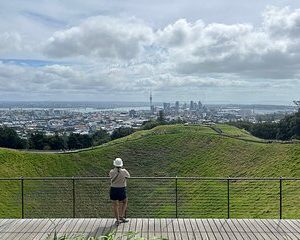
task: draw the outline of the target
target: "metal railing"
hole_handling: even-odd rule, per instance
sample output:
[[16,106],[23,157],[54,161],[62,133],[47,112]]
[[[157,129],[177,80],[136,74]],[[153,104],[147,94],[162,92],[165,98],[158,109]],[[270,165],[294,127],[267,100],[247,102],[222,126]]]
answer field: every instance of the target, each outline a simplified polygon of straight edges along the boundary
[[[128,189],[129,205],[127,213],[128,217],[177,217],[226,218],[300,218],[300,178],[214,178],[192,177],[133,177],[128,180]],[[111,180],[107,177],[50,177],[38,178],[23,177],[19,178],[0,178],[0,218],[15,218],[74,217],[112,217],[111,204],[108,193]]]

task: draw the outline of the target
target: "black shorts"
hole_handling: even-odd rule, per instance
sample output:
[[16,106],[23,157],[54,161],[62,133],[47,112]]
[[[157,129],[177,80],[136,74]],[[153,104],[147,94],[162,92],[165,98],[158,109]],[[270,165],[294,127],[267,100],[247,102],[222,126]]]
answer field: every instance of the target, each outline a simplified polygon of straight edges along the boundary
[[110,189],[110,199],[113,200],[117,200],[122,201],[127,198],[126,192],[126,188],[124,187],[120,188],[112,187]]

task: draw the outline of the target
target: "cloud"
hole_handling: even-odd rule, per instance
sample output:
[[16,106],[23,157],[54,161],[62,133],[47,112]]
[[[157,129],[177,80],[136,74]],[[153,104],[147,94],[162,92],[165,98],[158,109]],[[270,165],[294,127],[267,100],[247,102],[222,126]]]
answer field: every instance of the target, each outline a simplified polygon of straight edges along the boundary
[[[47,29],[46,33],[40,35],[43,56],[40,60],[44,60],[42,64],[34,64],[30,60],[23,66],[22,60],[10,61],[4,60],[0,65],[0,81],[8,83],[1,86],[2,91],[33,92],[40,92],[44,96],[73,95],[71,96],[88,94],[97,97],[98,95],[139,94],[151,88],[156,91],[170,92],[169,97],[175,92],[181,92],[187,96],[189,91],[197,92],[203,89],[231,89],[231,91],[248,88],[255,92],[260,89],[271,88],[274,92],[281,88],[286,90],[294,86],[300,86],[300,10],[288,8],[267,7],[262,16],[261,24],[241,23],[234,24],[216,23],[205,23],[202,19],[196,20],[179,19],[161,27],[154,27],[138,19],[118,16],[98,16],[72,22],[68,27],[50,33],[54,28]],[[24,35],[17,32],[4,31],[0,36],[0,52],[20,52],[24,48],[23,39]],[[25,16],[31,21],[42,18],[44,26],[53,21],[52,13],[51,14]],[[41,54],[39,47],[32,47],[37,54]],[[60,24],[54,24],[56,28],[61,28],[65,21]],[[27,36],[27,43],[34,43]],[[60,59],[67,58],[67,62]]]
[[20,51],[22,47],[22,40],[21,35],[16,32],[2,32],[4,33],[0,33],[0,53],[18,51]]
[[300,9],[291,10],[290,7],[279,8],[274,6],[268,6],[264,12],[263,13],[263,26],[267,32],[268,32],[273,36],[279,38],[287,38],[285,37],[299,38],[300,36]]
[[141,51],[143,44],[151,42],[152,36],[152,29],[140,22],[134,19],[120,19],[109,17],[97,16],[99,17],[93,17],[86,20],[79,25],[63,31],[56,32],[48,41],[45,47],[45,54],[50,57],[54,57],[61,58],[65,57],[88,56],[105,58],[122,59],[128,60],[138,56]]
[[168,25],[168,26],[161,30],[158,30],[156,34],[157,39],[156,39],[158,43],[164,47],[168,48],[171,47],[178,47],[183,46],[183,45],[192,43],[195,40],[201,36],[201,31],[203,30],[204,24],[202,20],[199,20],[194,23],[188,23],[186,19],[179,19],[173,24]]
[[87,19],[77,26],[53,34],[46,44],[44,53],[48,56],[57,58],[82,56],[87,59],[91,57],[95,58],[97,62],[105,62],[110,64],[117,60],[126,61],[130,60],[144,62],[154,65],[161,62],[170,74],[195,75],[199,77],[208,77],[212,74],[216,73],[231,74],[242,78],[285,79],[295,78],[299,77],[300,57],[300,42],[298,36],[300,21],[300,10],[292,10],[287,7],[283,8],[267,7],[263,14],[263,21],[259,27],[248,24],[230,24],[215,23],[205,24],[201,19],[191,23],[185,19],[181,19],[161,29],[156,30],[136,19],[127,19],[100,16]]

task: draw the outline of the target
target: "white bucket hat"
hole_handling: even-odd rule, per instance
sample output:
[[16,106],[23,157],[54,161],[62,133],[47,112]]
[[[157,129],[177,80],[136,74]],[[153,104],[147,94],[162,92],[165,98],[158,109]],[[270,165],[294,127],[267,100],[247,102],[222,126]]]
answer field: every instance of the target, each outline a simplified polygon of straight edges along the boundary
[[116,167],[122,167],[123,166],[123,162],[121,158],[117,158],[113,161],[113,165]]

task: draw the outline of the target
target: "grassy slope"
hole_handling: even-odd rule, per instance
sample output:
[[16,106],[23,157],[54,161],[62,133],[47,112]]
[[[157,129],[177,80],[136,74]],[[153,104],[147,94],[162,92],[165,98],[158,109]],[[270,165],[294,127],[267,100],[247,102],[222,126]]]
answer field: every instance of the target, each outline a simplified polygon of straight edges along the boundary
[[[45,154],[27,153],[4,149],[0,149],[0,177],[39,176],[106,176],[114,157],[120,157],[124,159],[126,168],[135,176],[193,176],[226,177],[230,176],[273,177],[283,176],[288,177],[300,177],[300,144],[289,144],[249,142],[240,139],[253,139],[251,135],[234,127],[223,125],[217,125],[225,133],[237,138],[232,138],[219,135],[210,128],[201,126],[178,126],[160,126],[152,130],[138,132],[130,136],[109,143],[92,150],[69,154]],[[191,184],[184,182],[179,183],[182,188],[182,209],[187,209],[192,202],[197,209],[202,206],[202,216],[215,216],[210,214],[212,209],[226,211],[225,184],[218,193],[222,193],[222,201],[213,204],[214,196],[209,197],[209,189],[215,189],[216,185],[200,185],[196,183]],[[262,206],[258,213],[239,207],[239,202],[258,201],[244,196],[248,193],[259,194],[262,189],[276,190],[278,186],[273,184],[266,186],[261,183],[260,187],[249,185],[240,189],[240,185],[233,185],[232,193],[240,196],[233,204],[232,208],[249,215],[255,217],[268,211],[268,206],[263,202],[278,197],[267,193],[265,198],[261,199]],[[8,185],[0,182],[4,188],[11,191],[1,192],[2,199],[10,199],[14,196],[13,190],[18,189],[18,185]],[[206,192],[207,199],[197,199],[189,193],[199,191]],[[171,203],[159,207],[162,213],[170,210],[172,199],[166,199]],[[299,183],[296,188],[293,184],[285,187],[293,189],[293,193],[300,193]],[[7,214],[5,208],[8,204],[8,200],[2,204],[0,215]],[[166,190],[153,183],[152,192]],[[276,202],[269,211],[272,218],[277,204]],[[293,204],[292,198],[298,201],[297,197],[289,196],[288,203]],[[286,216],[292,216],[296,214],[294,210]],[[139,183],[132,183],[133,187]],[[137,197],[136,201],[142,200]],[[170,186],[171,182],[165,185]],[[248,191],[244,195],[243,191]],[[13,212],[18,210],[10,210]]]

